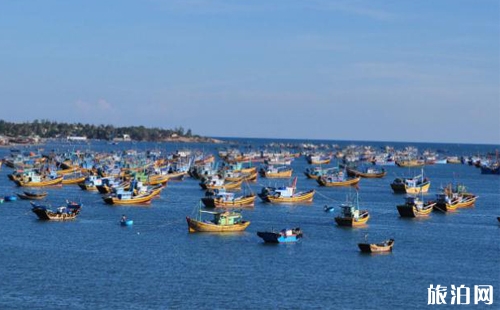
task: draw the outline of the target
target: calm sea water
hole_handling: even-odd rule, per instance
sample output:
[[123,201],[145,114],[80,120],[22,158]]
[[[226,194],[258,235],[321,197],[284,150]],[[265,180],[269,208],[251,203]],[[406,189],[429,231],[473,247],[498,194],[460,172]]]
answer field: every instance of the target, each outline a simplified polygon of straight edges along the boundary
[[[414,220],[400,219],[395,206],[403,201],[403,196],[393,194],[389,185],[395,176],[409,172],[403,168],[387,167],[388,175],[382,179],[363,179],[360,184],[361,206],[370,210],[371,218],[366,228],[348,229],[336,227],[333,219],[336,214],[323,212],[323,205],[337,205],[344,200],[350,189],[340,188],[319,188],[315,181],[306,179],[303,172],[308,165],[303,157],[293,162],[294,174],[299,177],[298,190],[317,189],[314,204],[290,206],[267,205],[259,201],[253,210],[244,211],[244,217],[252,222],[246,232],[226,235],[188,233],[185,217],[192,214],[203,194],[197,180],[187,179],[182,182],[170,182],[160,197],[147,207],[116,207],[105,205],[98,194],[83,191],[74,185],[47,189],[49,202],[55,206],[68,199],[81,200],[85,205],[77,220],[65,223],[41,222],[30,210],[29,201],[0,204],[0,309],[389,309],[414,309],[427,308],[427,289],[430,284],[447,286],[449,292],[451,285],[494,285],[495,302],[489,309],[500,306],[500,271],[499,224],[496,217],[500,215],[500,177],[480,174],[478,169],[465,165],[438,165],[425,167],[425,172],[433,180],[428,198],[433,198],[439,187],[453,181],[460,181],[480,197],[474,208],[461,210],[453,214],[433,213],[428,219]],[[159,148],[168,151],[186,147],[215,152],[222,145],[127,143],[112,145],[93,141],[91,145],[48,144],[43,148],[109,150]],[[440,149],[452,155],[469,155],[494,151],[499,146],[356,142],[376,146],[392,145],[398,148],[409,145],[424,149]],[[265,245],[256,235],[256,231],[299,226],[306,234],[300,243],[286,245]],[[356,245],[362,241],[367,233],[369,241],[380,241],[391,237],[396,240],[393,253],[385,255],[362,255]],[[0,196],[20,191],[6,177],[12,170],[4,166],[0,172]],[[123,213],[135,221],[130,228],[119,227],[118,220]],[[270,140],[236,140],[256,148]],[[263,178],[250,187],[256,192],[269,183]],[[8,149],[0,149],[1,158],[8,154]],[[482,304],[470,308],[488,308]],[[448,291],[447,304],[452,300]],[[348,142],[330,142],[344,145]]]

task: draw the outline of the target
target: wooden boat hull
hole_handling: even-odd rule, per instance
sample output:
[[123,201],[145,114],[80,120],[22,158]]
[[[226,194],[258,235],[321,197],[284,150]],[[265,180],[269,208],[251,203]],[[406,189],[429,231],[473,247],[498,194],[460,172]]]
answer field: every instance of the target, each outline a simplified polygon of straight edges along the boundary
[[34,207],[32,210],[38,217],[40,220],[61,221],[72,220],[76,218],[79,212],[65,213],[60,214],[60,213],[53,212],[47,209]]
[[188,223],[188,228],[190,233],[197,232],[216,232],[220,233],[231,232],[236,232],[243,231],[250,225],[250,221],[244,221],[240,223],[232,225],[218,225],[211,223],[207,223],[186,217],[187,225]]
[[222,185],[212,185],[204,183],[200,183],[200,185],[203,189],[212,190],[218,189],[233,190],[241,189],[242,182],[241,180],[237,182],[232,182],[226,183]]
[[383,243],[373,244],[363,243],[359,243],[358,246],[362,253],[376,253],[387,252],[391,252],[394,244],[394,241],[395,240],[391,239]]
[[336,223],[340,226],[351,227],[355,227],[364,226],[368,221],[370,217],[370,215],[368,215],[368,216],[356,219],[351,217],[338,217],[340,216],[335,217],[335,219]]
[[419,209],[412,205],[399,205],[398,204],[397,209],[401,217],[420,217],[429,216],[432,211],[435,204],[436,203],[429,203],[431,204],[427,204],[421,209]]
[[349,176],[354,177],[371,178],[383,178],[387,173],[386,171],[382,171],[377,173],[365,173],[354,169],[346,168],[346,170]]
[[331,161],[331,159],[325,159],[321,160],[308,160],[308,163],[312,165],[320,165],[329,164]]
[[40,182],[25,182],[21,180],[17,180],[13,181],[19,186],[24,187],[36,187],[53,186],[62,184],[63,176],[60,176],[54,179]]
[[204,205],[209,208],[221,208],[244,207],[253,207],[255,203],[256,195],[251,195],[249,196],[237,198],[235,200],[229,201],[225,201],[222,199],[215,198],[209,197],[205,197],[201,199]]
[[149,204],[153,198],[158,194],[156,193],[152,192],[147,195],[140,196],[135,198],[127,199],[120,199],[116,197],[104,197],[103,199],[105,203],[113,205],[128,205],[145,204]]
[[22,193],[17,193],[17,195],[20,199],[27,200],[40,200],[44,199],[47,195],[47,193],[40,195],[27,195],[26,193],[20,194]]
[[292,175],[293,170],[288,170],[286,171],[274,173],[268,172],[261,173],[262,176],[268,178],[290,178]]
[[85,181],[86,176],[81,176],[83,177],[73,178],[67,179],[63,178],[62,183],[64,185],[69,185],[81,183]]
[[326,178],[321,178],[317,179],[317,181],[320,186],[333,187],[337,187],[352,186],[358,184],[361,178],[362,177],[354,177],[356,178],[345,180],[347,181],[330,182],[325,179]]
[[281,197],[270,195],[269,195],[262,197],[265,202],[276,203],[292,204],[293,203],[308,203],[313,201],[314,193],[315,195],[315,190],[312,190],[305,192],[293,197]]

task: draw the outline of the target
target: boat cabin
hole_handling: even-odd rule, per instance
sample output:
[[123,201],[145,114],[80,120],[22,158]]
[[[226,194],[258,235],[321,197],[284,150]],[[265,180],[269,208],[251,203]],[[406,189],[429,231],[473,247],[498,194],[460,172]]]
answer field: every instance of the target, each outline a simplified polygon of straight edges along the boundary
[[217,225],[233,225],[238,224],[242,222],[242,217],[240,213],[233,212],[229,212],[225,211],[227,212],[217,213],[213,213],[214,215],[213,223]]
[[351,205],[342,205],[341,204],[340,209],[341,207],[340,216],[345,218],[349,218],[353,217],[357,219],[359,216],[359,210],[355,209],[357,208]]

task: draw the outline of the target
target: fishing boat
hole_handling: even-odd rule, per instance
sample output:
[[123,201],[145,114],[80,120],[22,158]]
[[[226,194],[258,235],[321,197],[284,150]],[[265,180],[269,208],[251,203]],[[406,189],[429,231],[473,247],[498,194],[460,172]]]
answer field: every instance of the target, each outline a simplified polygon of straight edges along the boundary
[[338,171],[338,172],[331,174],[325,175],[321,177],[316,180],[319,185],[321,186],[332,187],[336,187],[353,186],[358,184],[361,178],[362,177],[350,177],[343,171]]
[[153,198],[157,195],[152,191],[135,195],[129,191],[123,191],[125,192],[120,192],[115,195],[117,196],[111,196],[103,197],[104,202],[108,204],[115,205],[126,205],[145,204],[149,204]]
[[362,253],[374,253],[387,252],[391,252],[394,244],[394,239],[389,239],[379,243],[359,243],[358,246]]
[[68,205],[57,208],[57,211],[53,211],[46,206],[37,204],[33,202],[31,202],[32,207],[32,211],[37,215],[40,220],[62,221],[75,219],[79,213],[81,209],[81,205],[74,206]]
[[358,194],[356,193],[355,203],[349,201],[341,205],[340,206],[340,214],[334,218],[336,222],[339,226],[357,227],[362,226],[366,224],[370,217],[368,210],[359,210],[359,203]]
[[459,208],[462,208],[474,206],[477,196],[471,193],[467,193],[465,186],[461,185],[457,185],[454,189],[451,184],[446,187],[442,193],[438,194],[437,193],[436,204],[434,205],[434,209],[445,212],[455,211]]
[[303,235],[302,231],[298,227],[293,229],[284,229],[278,232],[273,231],[257,232],[257,235],[261,238],[267,243],[286,243],[297,242]]
[[[245,230],[250,224],[250,221],[244,221],[240,211],[221,211],[223,212],[205,211],[199,210],[199,217],[195,219],[186,216],[188,227],[190,233],[197,232],[237,232]],[[202,214],[209,214],[213,215],[213,219],[210,221],[201,219]]]
[[394,193],[405,193],[414,195],[422,193],[427,193],[430,187],[431,182],[428,178],[424,176],[423,169],[421,174],[410,178],[396,178],[390,185]]
[[150,188],[143,186],[139,181],[137,186],[131,186],[132,191],[130,190],[126,191],[122,189],[117,190],[116,194],[110,195],[103,197],[104,202],[108,204],[115,205],[128,205],[149,204],[153,198],[160,194],[163,187],[160,185]]
[[315,167],[313,168],[306,168],[306,170],[304,172],[307,178],[316,180],[325,175],[331,174],[335,171],[339,169],[335,167],[333,169],[332,167],[328,168]]
[[25,187],[36,187],[53,186],[61,184],[64,176],[34,175],[32,177],[26,178],[14,180],[14,181],[18,186]]
[[352,167],[346,167],[346,171],[348,175],[348,176],[353,177],[372,178],[383,178],[386,174],[387,173],[384,168],[381,168],[376,166],[373,166],[369,167],[362,167],[358,168]]
[[214,192],[209,192],[206,197],[201,198],[202,203],[208,208],[212,208],[245,207],[253,207],[256,199],[256,195],[252,193],[253,194],[239,196],[235,196],[235,194],[231,192],[227,192],[224,190],[217,190]]
[[405,199],[405,204],[397,205],[397,209],[401,217],[421,217],[428,216],[432,211],[437,202],[431,201],[424,202],[421,198],[414,196],[407,196]]
[[321,154],[310,154],[306,156],[306,159],[308,163],[314,165],[329,164],[331,161],[331,156],[329,156]]
[[308,203],[313,201],[315,190],[311,190],[303,192],[296,192],[297,177],[296,176],[290,186],[274,187],[266,187],[262,188],[261,193],[259,193],[259,197],[265,202],[276,203]]
[[293,170],[291,167],[287,166],[273,166],[271,165],[260,169],[259,172],[262,177],[271,178],[289,178],[292,176]]
[[224,179],[214,177],[204,182],[200,182],[199,184],[202,189],[211,190],[219,189],[230,190],[237,190],[241,189],[242,181],[243,180],[240,180],[236,182],[228,182]]
[[22,193],[17,193],[17,196],[22,199],[27,200],[40,200],[45,198],[48,194],[47,192],[35,192],[25,191]]
[[414,168],[419,167],[423,167],[425,164],[425,160],[417,159],[410,159],[406,160],[398,160],[395,162],[397,166],[402,167],[412,167]]
[[97,187],[95,186],[99,186],[102,185],[103,181],[103,179],[101,176],[95,175],[88,175],[84,180],[84,182],[78,183],[77,183],[79,187],[83,190],[90,191],[98,191]]

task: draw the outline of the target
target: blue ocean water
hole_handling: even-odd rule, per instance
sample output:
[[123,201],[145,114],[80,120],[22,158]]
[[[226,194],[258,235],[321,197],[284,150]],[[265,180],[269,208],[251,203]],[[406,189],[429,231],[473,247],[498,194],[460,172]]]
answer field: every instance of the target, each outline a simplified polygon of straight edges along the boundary
[[[323,205],[339,205],[351,189],[318,187],[316,181],[307,179],[302,173],[308,166],[304,158],[298,158],[292,165],[297,176],[299,190],[317,189],[314,203],[306,205],[269,205],[258,201],[253,209],[243,211],[244,217],[252,222],[245,232],[225,235],[188,233],[185,217],[192,214],[204,193],[195,180],[189,178],[181,182],[170,182],[159,198],[147,207],[120,207],[104,205],[99,194],[82,191],[76,185],[45,189],[49,192],[48,200],[54,207],[68,199],[84,202],[84,209],[75,221],[60,223],[39,221],[31,211],[29,202],[19,201],[0,205],[0,309],[380,309],[419,309],[428,308],[428,286],[439,284],[448,288],[447,303],[451,301],[450,285],[494,285],[494,307],[500,305],[500,272],[499,223],[496,218],[500,213],[500,177],[492,175],[481,175],[479,169],[466,165],[442,165],[426,166],[425,171],[432,183],[428,198],[433,198],[440,186],[456,180],[466,184],[469,190],[479,196],[475,208],[460,210],[453,214],[432,213],[428,219],[408,220],[399,217],[395,206],[403,201],[403,196],[392,193],[389,185],[394,177],[408,172],[406,168],[387,167],[388,175],[382,179],[362,179],[359,185],[360,206],[370,211],[371,218],[366,228],[337,228],[333,219],[336,214],[323,212]],[[46,150],[91,149],[95,151],[156,148],[169,152],[186,147],[211,152],[227,145],[156,143],[122,143],[115,145],[93,141],[89,144],[72,145],[54,142],[43,146]],[[439,149],[450,155],[471,155],[494,152],[499,146],[478,145],[354,142],[359,145],[392,146],[399,148],[410,145],[423,149]],[[300,226],[305,237],[297,244],[266,245],[255,235],[257,231]],[[362,242],[367,234],[370,241],[380,241],[391,237],[396,240],[393,253],[382,255],[365,255],[358,252],[357,243]],[[12,170],[3,166],[0,172],[0,196],[22,191],[6,178]],[[253,139],[235,139],[231,142],[242,147],[255,148],[275,140]],[[264,185],[284,183],[260,179],[250,187],[255,193]],[[133,227],[120,227],[119,220],[123,213],[135,221]],[[0,157],[6,156],[10,150],[0,148]],[[344,146],[353,142],[329,141]],[[479,304],[470,308],[492,308]]]

